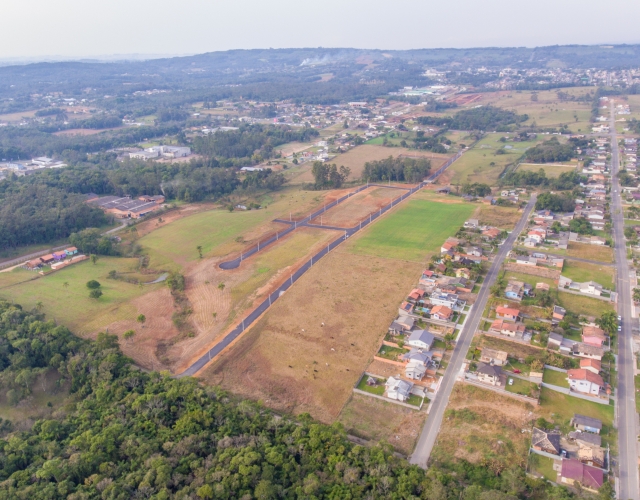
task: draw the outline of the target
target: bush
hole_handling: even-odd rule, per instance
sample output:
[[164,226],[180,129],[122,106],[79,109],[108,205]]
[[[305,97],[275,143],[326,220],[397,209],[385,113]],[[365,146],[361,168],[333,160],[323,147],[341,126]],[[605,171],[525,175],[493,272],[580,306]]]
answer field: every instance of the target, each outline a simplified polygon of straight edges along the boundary
[[98,299],[103,295],[102,291],[98,289],[95,289],[90,292],[89,297],[94,299]]
[[97,281],[95,280],[91,280],[86,283],[87,288],[91,289],[92,290],[100,288],[101,284]]

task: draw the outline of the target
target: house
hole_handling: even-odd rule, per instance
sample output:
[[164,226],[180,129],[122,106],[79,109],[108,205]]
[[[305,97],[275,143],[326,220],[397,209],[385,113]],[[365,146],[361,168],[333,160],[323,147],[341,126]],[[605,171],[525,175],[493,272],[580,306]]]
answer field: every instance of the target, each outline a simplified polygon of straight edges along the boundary
[[370,376],[368,376],[366,383],[369,386],[376,386],[377,384],[377,380],[374,378]]
[[[555,321],[559,322],[563,320],[566,314],[566,310],[560,306],[554,305],[553,309],[552,320]],[[547,291],[548,289],[548,284],[547,286]]]
[[536,240],[532,238],[528,238],[528,237],[524,239],[524,246],[530,248],[535,248],[538,244],[539,242]]
[[419,284],[424,286],[428,286],[432,285],[435,281],[435,274],[434,272],[429,270],[424,270],[426,271],[423,271],[422,275],[419,281]]
[[399,314],[402,315],[409,315],[413,313],[414,305],[410,303],[405,301],[406,302],[402,302],[398,310]]
[[52,253],[52,255],[55,261],[59,261],[65,259],[67,256],[66,252],[62,251],[60,252],[56,252]]
[[506,306],[498,306],[496,309],[496,318],[516,322],[519,320],[520,315],[520,311],[514,308],[510,308]]
[[549,335],[548,342],[548,346],[550,345],[554,345],[559,347],[561,345],[564,338],[562,335],[554,332],[550,332]]
[[582,339],[583,343],[594,346],[598,347],[602,347],[605,340],[605,334],[604,330],[594,326],[584,326],[582,332]]
[[579,446],[591,446],[600,447],[602,439],[600,435],[587,432],[573,431],[568,434],[569,438],[576,441]]
[[501,385],[500,378],[502,374],[502,369],[498,366],[488,364],[484,363],[478,363],[478,366],[476,372],[479,381],[495,386],[497,385]]
[[600,434],[602,427],[602,422],[598,419],[578,414],[574,414],[574,416],[571,420],[571,424],[574,428],[583,432],[589,432],[595,434]]
[[572,348],[572,354],[579,357],[588,358],[597,360],[601,360],[604,354],[604,350],[601,348],[582,343],[575,343]]
[[601,370],[601,362],[597,360],[593,359],[580,359],[580,368],[591,372],[598,375]]
[[424,364],[416,361],[410,361],[405,368],[405,377],[411,380],[421,380],[424,376],[426,372],[427,368]]
[[137,198],[140,200],[149,203],[149,202],[153,202],[157,204],[161,204],[165,202],[165,197],[162,195],[158,195],[150,196],[144,195]]
[[601,468],[604,467],[605,459],[605,451],[602,447],[585,446],[581,446],[578,451],[578,460],[584,464]]
[[75,247],[70,247],[64,250],[64,251],[68,257],[69,256],[75,255],[78,253],[78,249]]
[[601,376],[585,369],[579,368],[581,369],[572,369],[567,372],[569,384],[571,389],[578,392],[597,396],[604,387],[604,382]]
[[526,331],[526,328],[524,324],[520,323],[510,323],[500,319],[495,319],[491,325],[489,332],[496,333],[509,336],[509,337],[514,338],[517,336],[522,337]]
[[464,247],[463,249],[465,254],[469,256],[477,257],[481,257],[483,256],[483,252],[481,248],[474,246],[470,246],[468,247]]
[[479,225],[479,220],[477,219],[468,219],[464,224],[464,228],[470,228],[474,229],[478,227]]
[[25,267],[28,269],[33,270],[38,268],[44,263],[39,259],[36,259],[26,262]]
[[532,433],[532,442],[531,447],[536,450],[556,455],[559,455],[561,450],[560,445],[560,440],[561,436],[559,432],[542,430],[534,427]]
[[385,384],[385,388],[388,398],[404,402],[410,397],[410,394],[413,387],[413,383],[401,379],[397,379],[393,377],[389,377]]
[[434,342],[434,337],[431,333],[426,330],[414,330],[411,334],[408,340],[407,339],[407,344],[413,347],[424,349],[429,351]]
[[44,264],[48,264],[55,261],[53,254],[48,254],[40,257],[40,261]]
[[518,256],[516,259],[516,264],[520,265],[533,266],[537,266],[538,262],[538,259],[534,257],[530,256]]
[[413,317],[404,315],[400,315],[395,321],[394,323],[398,324],[405,332],[409,331],[413,328],[415,321]]
[[580,483],[583,488],[595,492],[603,485],[604,479],[603,472],[601,469],[589,466],[584,464],[578,460],[574,459],[566,459],[562,461],[560,476],[561,482],[570,485],[576,483]]
[[169,158],[177,158],[190,156],[191,152],[190,147],[172,146],[159,145],[147,148],[143,151],[129,153],[129,157],[132,159],[139,159],[146,160],[160,157]]
[[579,284],[579,290],[581,293],[588,294],[596,296],[601,296],[603,288],[602,285],[592,281],[587,282]]
[[471,293],[474,287],[474,282],[468,279],[464,278],[460,278],[453,284],[457,293]]
[[450,321],[453,314],[453,311],[449,307],[441,305],[436,305],[438,306],[433,307],[431,311],[431,318],[444,321]]
[[500,234],[501,232],[499,229],[495,228],[487,228],[482,232],[482,236],[483,236],[488,239],[493,240],[497,238]]
[[460,269],[456,269],[455,273],[456,277],[470,279],[471,273],[469,269],[465,268],[458,268]]
[[517,301],[521,301],[525,295],[529,296],[532,292],[532,288],[529,284],[522,281],[513,280],[509,280],[507,287],[505,289],[505,296],[510,299]]
[[457,245],[452,242],[445,242],[441,247],[441,253],[445,254],[449,253],[452,254],[454,249]]
[[457,304],[458,300],[458,295],[450,293],[437,293],[437,292],[430,295],[430,301],[434,306],[438,305],[442,305],[447,307],[453,310]]
[[421,299],[424,295],[426,293],[422,290],[417,288],[412,290],[408,297],[408,300],[414,302],[414,303]]
[[508,356],[507,352],[489,348],[484,348],[481,352],[480,360],[482,363],[486,363],[497,366],[504,366],[507,362]]

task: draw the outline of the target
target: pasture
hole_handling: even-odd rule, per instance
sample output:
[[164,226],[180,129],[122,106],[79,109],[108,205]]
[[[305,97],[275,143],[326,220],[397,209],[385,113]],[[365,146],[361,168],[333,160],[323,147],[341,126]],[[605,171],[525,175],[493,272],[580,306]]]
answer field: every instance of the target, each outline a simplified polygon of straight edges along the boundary
[[446,238],[453,235],[473,213],[475,206],[471,204],[459,203],[440,203],[416,199],[412,199],[364,230],[362,237],[352,241],[347,244],[349,251],[355,254],[381,257],[389,259],[399,259],[417,262],[423,262],[432,254],[438,251]]

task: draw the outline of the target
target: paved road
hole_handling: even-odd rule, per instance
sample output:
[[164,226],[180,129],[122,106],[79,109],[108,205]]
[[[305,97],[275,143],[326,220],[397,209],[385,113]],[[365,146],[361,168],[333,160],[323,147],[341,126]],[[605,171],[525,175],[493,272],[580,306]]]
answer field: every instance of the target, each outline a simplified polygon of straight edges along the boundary
[[482,285],[475,303],[469,315],[455,347],[443,381],[431,406],[430,412],[424,427],[416,445],[415,451],[410,458],[410,463],[426,468],[440,428],[443,420],[443,415],[456,379],[461,369],[475,332],[481,320],[490,293],[489,290],[495,281],[506,255],[511,249],[517,237],[524,228],[536,201],[535,193],[528,203],[519,222],[514,230],[508,237],[505,243],[500,247],[496,256]]
[[617,267],[618,313],[622,318],[622,330],[618,344],[618,359],[617,418],[619,442],[619,498],[636,500],[640,499],[640,489],[638,477],[638,458],[637,439],[638,433],[633,370],[632,329],[631,296],[626,245],[624,235],[624,223],[620,190],[617,174],[619,169],[619,154],[615,124],[614,103],[610,101],[611,117],[612,189],[612,197],[611,209],[615,247],[615,258]]

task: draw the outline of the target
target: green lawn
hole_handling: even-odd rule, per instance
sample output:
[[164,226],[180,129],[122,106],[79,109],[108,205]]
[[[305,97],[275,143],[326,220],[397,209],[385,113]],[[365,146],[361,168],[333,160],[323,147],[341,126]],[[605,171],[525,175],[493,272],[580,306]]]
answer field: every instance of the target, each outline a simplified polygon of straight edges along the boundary
[[516,358],[510,357],[509,356],[507,365],[505,365],[505,369],[510,370],[520,370],[521,373],[528,376],[531,370],[530,366],[524,363],[520,363]]
[[603,434],[612,427],[614,415],[614,409],[613,405],[605,405],[585,400],[560,393],[546,388],[541,388],[540,407],[541,412],[545,418],[550,418],[557,424],[564,426],[568,426],[569,421],[576,413],[591,417],[600,419],[607,428],[603,430]]
[[394,361],[399,361],[398,356],[407,353],[408,351],[402,348],[398,348],[392,347],[385,345],[383,345],[377,354],[377,356]]
[[[19,303],[26,309],[32,309],[38,302],[42,302],[44,312],[48,318],[68,327],[75,333],[83,334],[118,320],[135,318],[136,309],[130,304],[131,300],[156,288],[166,286],[162,284],[140,286],[122,281],[106,279],[108,272],[112,270],[122,273],[133,271],[138,262],[136,258],[122,258],[101,256],[95,265],[88,261],[78,263],[34,280],[0,289],[0,297]],[[38,276],[36,273],[18,268],[10,272],[0,274],[0,287]],[[97,300],[89,298],[89,291],[85,285],[92,278],[100,282],[103,296]],[[152,281],[156,276],[151,275],[147,280]],[[69,283],[66,288],[63,283]]]
[[543,373],[543,382],[565,388],[569,388],[569,384],[567,380],[567,373],[554,371],[556,370],[545,369]]
[[570,278],[574,281],[581,282],[594,281],[600,284],[605,288],[615,290],[615,286],[613,280],[614,268],[612,267],[567,260],[566,259],[562,273],[566,277]]
[[423,200],[412,200],[400,209],[376,222],[364,231],[362,236],[349,246],[350,251],[357,254],[378,256],[379,257],[423,262],[428,255],[438,252],[446,238],[453,235],[470,216],[475,208],[472,204],[457,203],[453,204],[440,203]]
[[585,296],[562,292],[558,292],[558,305],[579,316],[593,316],[598,317],[603,313],[607,311],[612,311],[613,307],[610,302]]
[[636,404],[636,408],[637,412],[640,412],[640,397],[638,397],[638,392],[640,392],[640,375],[636,375],[634,378],[635,389],[636,391],[636,396],[635,400]]
[[371,386],[367,385],[368,376],[364,375],[357,386],[357,389],[373,394],[381,396],[385,393],[385,385],[386,379],[376,379],[378,382],[376,386]]
[[532,470],[543,476],[546,479],[553,482],[557,482],[557,472],[553,468],[554,460],[550,458],[535,454],[530,455],[530,462]]
[[537,384],[514,377],[507,377],[513,379],[513,385],[511,385],[507,382],[505,389],[506,391],[527,396],[532,397],[537,397],[538,392],[538,388]]

